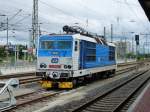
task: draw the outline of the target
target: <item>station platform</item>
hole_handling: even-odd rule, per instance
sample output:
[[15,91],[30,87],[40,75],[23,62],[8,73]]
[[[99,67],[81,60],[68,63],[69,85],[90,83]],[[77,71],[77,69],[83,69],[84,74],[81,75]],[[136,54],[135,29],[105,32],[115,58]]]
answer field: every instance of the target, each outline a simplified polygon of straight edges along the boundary
[[131,106],[128,110],[127,112],[150,112],[150,84],[148,84],[146,88],[144,90],[136,100]]
[[23,66],[25,67],[12,67],[4,68],[0,68],[0,75],[6,75],[15,74],[24,73],[28,73],[35,72],[36,71],[36,67],[34,66],[25,66],[27,67]]

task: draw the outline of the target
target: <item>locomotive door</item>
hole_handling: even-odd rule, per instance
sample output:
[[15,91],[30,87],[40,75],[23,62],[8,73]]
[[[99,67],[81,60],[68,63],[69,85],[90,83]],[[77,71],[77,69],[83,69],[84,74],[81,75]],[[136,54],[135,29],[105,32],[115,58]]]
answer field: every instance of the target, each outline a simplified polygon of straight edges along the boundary
[[85,60],[84,62],[85,58],[84,60],[85,55],[84,57],[85,53],[84,52],[84,41],[82,39],[80,42],[80,57],[79,62],[80,68],[78,69],[82,69],[80,70],[84,69],[84,68]]

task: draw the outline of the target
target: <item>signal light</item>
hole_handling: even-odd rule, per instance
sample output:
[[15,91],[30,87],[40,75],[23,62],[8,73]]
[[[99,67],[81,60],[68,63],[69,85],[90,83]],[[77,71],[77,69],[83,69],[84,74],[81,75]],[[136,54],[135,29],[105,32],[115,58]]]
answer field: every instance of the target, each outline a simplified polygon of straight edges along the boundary
[[135,35],[136,46],[137,45],[139,45],[139,35]]

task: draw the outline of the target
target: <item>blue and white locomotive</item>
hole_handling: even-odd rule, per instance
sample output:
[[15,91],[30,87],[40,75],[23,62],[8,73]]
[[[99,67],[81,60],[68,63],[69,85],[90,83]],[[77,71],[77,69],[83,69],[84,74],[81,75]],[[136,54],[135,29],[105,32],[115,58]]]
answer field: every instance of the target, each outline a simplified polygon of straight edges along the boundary
[[[37,50],[37,75],[39,75],[43,77],[42,81],[41,81],[43,89],[44,88],[50,88],[54,87],[63,88],[73,88],[78,82],[82,82],[90,80],[95,76],[100,75],[98,76],[105,75],[111,75],[115,73],[116,69],[116,60],[115,45],[111,43],[107,42],[102,38],[96,36],[92,36],[89,34],[82,31],[82,34],[78,29],[74,31],[72,31],[76,28],[72,28],[71,33],[69,33],[61,35],[47,35],[39,37],[39,40]],[[71,30],[71,27],[65,26],[65,30],[70,28]]]

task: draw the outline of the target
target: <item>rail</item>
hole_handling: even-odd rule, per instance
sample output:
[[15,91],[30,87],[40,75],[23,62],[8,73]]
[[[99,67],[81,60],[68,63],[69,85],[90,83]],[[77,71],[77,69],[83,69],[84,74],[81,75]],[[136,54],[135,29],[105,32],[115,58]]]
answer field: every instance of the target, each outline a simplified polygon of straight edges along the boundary
[[54,92],[50,93],[52,92],[46,92],[46,93],[42,91],[44,90],[39,90],[39,91],[27,94],[21,95],[16,97],[17,101],[17,103],[15,107],[9,108],[5,111],[8,112],[6,111],[13,112],[17,111],[17,109],[22,109],[20,108],[25,107],[29,105],[29,103],[32,108],[32,105],[36,105],[34,104],[38,102],[42,103],[46,101],[47,99],[49,102],[49,98],[51,98],[59,94],[63,93],[63,91]]
[[121,83],[115,87],[114,87],[100,95],[99,97],[99,95],[89,101],[82,104],[78,107],[76,107],[71,111],[73,112],[89,111],[88,112],[96,111],[100,110],[104,112],[120,112],[120,108],[126,103],[127,103],[134,93],[135,94],[150,78],[150,76],[149,76],[147,71],[145,71],[143,72],[138,74],[122,83]]

